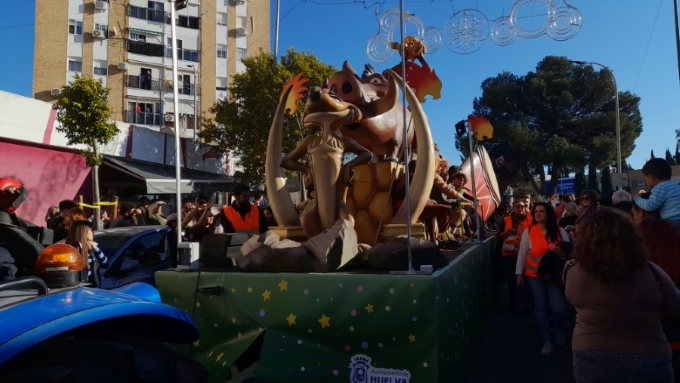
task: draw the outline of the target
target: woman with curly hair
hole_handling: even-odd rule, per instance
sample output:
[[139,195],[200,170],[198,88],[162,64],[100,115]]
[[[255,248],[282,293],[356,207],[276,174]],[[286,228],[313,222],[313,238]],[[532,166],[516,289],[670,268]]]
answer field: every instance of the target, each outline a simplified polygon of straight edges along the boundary
[[577,321],[572,342],[574,375],[576,382],[672,382],[671,349],[662,329],[660,316],[662,310],[671,318],[680,319],[680,293],[669,276],[661,268],[647,260],[648,254],[642,236],[628,216],[614,209],[604,208],[579,225],[579,237],[572,254],[575,263],[564,271],[567,298],[577,309]]
[[[524,231],[521,238],[515,273],[518,287],[523,287],[525,282],[529,287],[534,299],[535,313],[543,343],[541,354],[550,356],[554,349],[553,345],[562,346],[565,341],[563,331],[565,316],[565,298],[563,293],[557,285],[547,278],[538,276],[538,270],[542,257],[549,251],[559,255],[563,253],[559,245],[560,242],[569,242],[569,238],[566,232],[558,226],[554,210],[551,204],[546,202],[539,202],[534,205],[532,210],[533,224],[530,229]],[[554,340],[550,332],[550,313],[554,321]]]

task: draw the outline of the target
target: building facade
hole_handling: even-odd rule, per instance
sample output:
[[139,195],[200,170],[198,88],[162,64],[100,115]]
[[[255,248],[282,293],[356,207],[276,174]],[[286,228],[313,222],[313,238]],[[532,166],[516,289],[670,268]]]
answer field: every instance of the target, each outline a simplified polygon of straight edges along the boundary
[[59,88],[73,79],[76,74],[94,76],[110,88],[109,102],[114,120],[161,130],[174,111],[172,90],[173,80],[178,82],[179,91],[180,134],[189,138],[196,132],[194,124],[200,128],[200,117],[209,117],[209,110],[217,100],[226,97],[231,76],[244,70],[241,60],[250,53],[255,54],[261,49],[270,51],[270,0],[189,0],[187,8],[177,11],[177,36],[178,78],[174,80],[172,70],[172,51],[169,2],[165,0],[36,0],[36,22],[33,91],[34,98],[53,103]]

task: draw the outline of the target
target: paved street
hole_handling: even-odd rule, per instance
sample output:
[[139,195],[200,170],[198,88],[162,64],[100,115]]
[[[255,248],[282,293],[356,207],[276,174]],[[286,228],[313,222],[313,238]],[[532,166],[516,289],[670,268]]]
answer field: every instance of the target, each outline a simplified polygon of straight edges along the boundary
[[467,378],[466,383],[569,383],[574,382],[572,374],[572,357],[570,344],[574,321],[573,313],[567,316],[568,329],[565,333],[567,344],[559,348],[550,356],[541,355],[540,350],[542,345],[537,326],[532,316],[522,317],[513,314],[509,308],[507,288],[503,286],[493,318],[478,355]]

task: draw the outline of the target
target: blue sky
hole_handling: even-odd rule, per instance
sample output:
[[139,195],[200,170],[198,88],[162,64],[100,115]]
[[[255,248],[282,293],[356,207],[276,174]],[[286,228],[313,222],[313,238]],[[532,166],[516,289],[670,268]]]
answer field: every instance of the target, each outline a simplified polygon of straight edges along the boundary
[[[481,95],[480,86],[483,80],[506,70],[521,76],[534,69],[537,63],[547,55],[567,56],[571,59],[599,62],[613,69],[620,90],[628,90],[640,96],[644,130],[636,142],[636,149],[628,160],[635,168],[641,168],[653,149],[656,156],[662,156],[668,146],[674,152],[676,129],[680,120],[680,91],[672,0],[570,0],[569,4],[579,9],[583,16],[583,26],[578,34],[570,40],[559,42],[544,36],[532,39],[517,38],[511,45],[500,47],[488,41],[475,53],[464,55],[454,53],[444,46],[425,57],[444,83],[440,100],[428,100],[423,106],[429,118],[434,138],[445,156],[453,163],[459,162],[459,155],[454,146],[454,123],[466,117],[472,110],[472,99]],[[323,61],[339,67],[347,59],[357,71],[369,62],[379,71],[399,63],[397,54],[384,64],[371,62],[366,55],[366,43],[379,30],[375,12],[398,7],[398,1],[356,3],[351,0],[282,0],[279,48],[280,54],[290,47],[313,52]],[[0,52],[5,53],[0,63],[0,89],[30,97],[32,81],[35,1],[13,1],[3,5],[3,22],[0,28]],[[452,14],[466,8],[479,9],[490,20],[509,14],[515,0],[406,0],[405,9],[419,16],[426,27],[433,26],[442,29]],[[533,22],[540,22],[539,16],[530,18],[531,11],[540,16],[541,8],[536,4],[523,9],[525,28],[530,28]],[[272,26],[274,26],[275,2],[272,2]],[[274,34],[272,27],[271,39],[273,50]]]

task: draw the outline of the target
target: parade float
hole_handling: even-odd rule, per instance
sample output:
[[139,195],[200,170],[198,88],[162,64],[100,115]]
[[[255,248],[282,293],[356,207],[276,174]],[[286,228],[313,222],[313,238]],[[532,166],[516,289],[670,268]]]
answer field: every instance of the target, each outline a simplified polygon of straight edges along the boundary
[[[266,185],[269,201],[279,226],[262,235],[249,238],[234,234],[225,253],[233,258],[236,267],[203,267],[197,272],[161,271],[155,276],[163,301],[192,314],[202,336],[193,344],[179,349],[207,366],[212,381],[297,382],[455,382],[464,379],[492,313],[495,296],[492,261],[495,240],[478,241],[449,258],[424,239],[424,224],[418,220],[432,188],[437,160],[427,117],[421,105],[427,95],[439,98],[442,85],[423,55],[438,48],[434,30],[419,28],[416,35],[395,43],[395,10],[387,10],[380,21],[380,32],[369,41],[368,57],[382,63],[398,50],[403,62],[380,73],[369,64],[360,76],[348,62],[322,86],[306,88],[302,74],[291,79],[282,91],[269,133],[266,161]],[[494,166],[484,148],[472,142],[492,137],[492,127],[486,120],[472,116],[462,123],[470,143],[470,156],[460,168],[467,176],[478,218],[489,219],[500,201]],[[291,153],[282,153],[282,122],[285,114],[307,90],[302,126],[310,132]],[[308,201],[299,215],[285,186],[284,170],[307,172],[316,196]],[[542,32],[554,37],[566,16],[572,15],[580,27],[580,15],[574,7],[560,8],[551,0],[544,1],[551,11],[549,26]],[[485,31],[499,46],[510,42],[523,31],[512,26],[513,18],[498,20],[502,29]],[[479,14],[467,9],[451,16],[459,22],[445,28],[482,23]],[[467,40],[453,46],[468,54],[482,46],[461,34]],[[412,179],[405,172],[407,162],[417,156],[417,163]],[[396,204],[396,190],[404,187],[403,200]],[[418,24],[416,16],[405,13],[406,21]],[[516,7],[527,2],[519,0]]]

